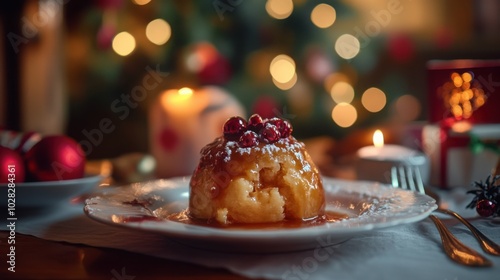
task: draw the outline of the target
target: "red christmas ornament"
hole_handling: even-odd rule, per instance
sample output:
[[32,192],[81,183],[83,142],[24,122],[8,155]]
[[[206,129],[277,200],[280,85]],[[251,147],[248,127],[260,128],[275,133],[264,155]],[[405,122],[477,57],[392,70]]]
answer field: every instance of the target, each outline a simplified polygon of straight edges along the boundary
[[229,62],[211,43],[205,42],[200,42],[193,46],[189,54],[189,59],[186,61],[188,69],[196,73],[196,75],[200,83],[205,84],[219,85],[227,82],[230,78],[232,74],[231,66]]
[[232,72],[230,64],[228,60],[217,52],[217,56],[207,63],[198,73],[198,78],[202,84],[214,84],[219,85],[224,84],[231,78]]
[[36,181],[50,181],[65,180],[81,178],[84,176],[85,160],[85,156],[83,151],[78,143],[69,137],[56,135],[58,136],[49,136],[44,138],[36,144],[26,153],[25,160],[26,158],[27,171],[30,178]]
[[259,115],[263,118],[271,118],[276,116],[276,112],[279,112],[277,108],[280,106],[278,104],[273,97],[267,96],[263,96],[259,97],[255,102],[253,106],[253,112]]
[[400,35],[395,35],[389,39],[388,46],[389,53],[392,58],[397,61],[401,63],[407,62],[414,58],[415,54],[415,49],[414,44],[412,40],[409,36],[402,34],[398,34]]
[[8,130],[4,130],[0,129],[0,146],[3,146],[9,148],[18,152],[22,155],[25,153],[39,141],[42,139],[42,135],[38,133],[34,132],[20,132]]
[[483,217],[489,217],[493,215],[495,213],[496,207],[495,203],[491,201],[486,199],[483,199],[479,201],[476,206],[476,210],[479,215]]
[[24,182],[25,178],[25,169],[23,160],[19,153],[13,150],[6,147],[0,146],[0,183],[4,184],[9,183],[19,183]]

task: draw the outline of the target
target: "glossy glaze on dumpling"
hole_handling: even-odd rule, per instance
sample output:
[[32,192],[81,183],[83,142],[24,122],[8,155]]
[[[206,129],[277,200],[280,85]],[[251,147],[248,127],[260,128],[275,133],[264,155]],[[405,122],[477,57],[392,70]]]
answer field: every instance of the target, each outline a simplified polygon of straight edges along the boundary
[[268,223],[299,219],[304,220],[316,218],[324,214],[324,193],[321,178],[317,169],[307,152],[303,143],[290,135],[271,142],[265,140],[248,147],[235,140],[229,140],[225,136],[216,139],[202,149],[200,162],[191,179],[190,186],[189,215],[193,218],[222,224],[241,223]]

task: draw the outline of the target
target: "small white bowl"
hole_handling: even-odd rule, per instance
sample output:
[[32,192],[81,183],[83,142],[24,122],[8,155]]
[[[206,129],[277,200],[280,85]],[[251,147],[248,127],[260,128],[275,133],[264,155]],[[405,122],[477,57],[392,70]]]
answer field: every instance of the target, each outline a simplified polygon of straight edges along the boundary
[[[21,208],[31,208],[50,207],[58,205],[65,202],[70,203],[71,199],[90,191],[99,185],[103,178],[101,175],[86,175],[85,177],[77,179],[56,181],[33,182],[15,183],[15,192],[9,191],[10,188],[5,184],[0,184],[0,207],[4,208],[14,206],[14,209]],[[16,200],[9,200],[9,193],[11,198]],[[16,197],[12,197],[14,193]]]

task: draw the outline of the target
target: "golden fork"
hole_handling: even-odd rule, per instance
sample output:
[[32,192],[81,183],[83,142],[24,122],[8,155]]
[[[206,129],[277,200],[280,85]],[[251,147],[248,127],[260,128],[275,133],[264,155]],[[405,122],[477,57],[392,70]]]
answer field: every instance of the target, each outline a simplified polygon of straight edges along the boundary
[[[482,267],[492,266],[492,262],[473,249],[468,247],[456,238],[437,217],[431,214],[429,216],[436,226],[440,235],[445,253],[454,261],[467,266],[478,266]],[[391,168],[391,180],[392,186],[425,194],[424,185],[417,167],[399,166]],[[485,246],[489,250],[493,252],[498,251],[498,245],[496,244],[481,233],[468,222],[456,213],[450,210],[439,208],[436,211],[452,215],[455,217],[459,216],[461,222],[465,221],[467,222],[466,226],[471,230],[476,238],[480,239],[481,246]],[[439,199],[436,195],[434,198],[439,207]],[[468,223],[473,229],[469,228]]]

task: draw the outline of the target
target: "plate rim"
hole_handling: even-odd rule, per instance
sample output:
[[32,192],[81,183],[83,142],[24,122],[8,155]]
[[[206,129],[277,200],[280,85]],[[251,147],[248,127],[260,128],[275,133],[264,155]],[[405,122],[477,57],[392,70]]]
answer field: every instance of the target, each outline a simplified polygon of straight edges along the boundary
[[[96,204],[90,204],[91,198],[101,198],[104,194],[98,194],[86,200],[84,206],[84,213],[90,218],[101,223],[125,229],[132,229],[158,233],[168,236],[187,239],[198,239],[203,238],[233,240],[267,240],[272,236],[273,239],[285,237],[289,238],[292,236],[297,239],[306,237],[328,235],[341,236],[391,227],[396,225],[413,223],[424,219],[432,213],[437,207],[436,201],[428,195],[401,189],[394,188],[390,185],[377,182],[348,180],[322,176],[323,182],[337,182],[343,184],[367,184],[381,188],[389,187],[384,191],[393,192],[407,192],[427,200],[426,204],[429,204],[426,210],[409,218],[405,217],[394,219],[390,222],[378,223],[370,223],[352,228],[348,227],[335,228],[327,224],[301,228],[269,229],[227,229],[221,228],[205,227],[198,225],[189,225],[169,220],[161,221],[162,226],[156,228],[153,226],[159,222],[155,221],[147,221],[123,223],[117,223],[95,214],[90,208],[95,207]],[[126,185],[117,188],[136,186],[154,183],[157,181],[166,181],[173,184],[188,183],[190,178],[188,176],[165,179],[160,179]],[[168,224],[183,224],[182,231],[175,228],[168,228]],[[186,188],[188,191],[188,186],[178,186],[175,188]],[[202,229],[190,231],[189,228]]]
[[[89,181],[95,181],[97,182],[106,178],[100,174],[91,174],[89,173],[80,178],[64,180],[52,181],[39,181],[23,182],[15,183],[15,188],[26,188],[35,187],[40,188],[47,187],[51,187],[63,185],[74,185],[83,183],[87,183]],[[8,188],[8,183],[1,183],[0,188]]]
[[[100,174],[86,174],[84,177],[76,179],[56,181],[30,182],[28,183],[16,183],[14,190],[15,192],[15,203],[16,209],[22,210],[25,209],[46,209],[44,210],[54,209],[66,202],[72,198],[80,196],[88,192],[93,192],[106,177]],[[2,184],[0,187],[0,193],[7,194],[10,189],[7,184]],[[0,207],[4,208],[8,206],[8,200],[3,198],[0,202]]]

